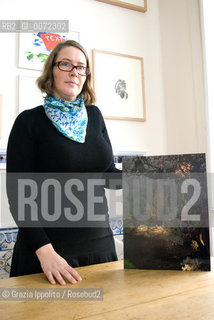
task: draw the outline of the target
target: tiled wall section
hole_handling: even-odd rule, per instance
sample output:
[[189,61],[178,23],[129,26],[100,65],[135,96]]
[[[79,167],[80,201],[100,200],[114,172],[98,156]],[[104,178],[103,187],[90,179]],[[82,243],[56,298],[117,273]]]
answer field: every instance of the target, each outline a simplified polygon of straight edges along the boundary
[[14,245],[16,240],[17,234],[17,228],[3,228],[5,229],[0,229],[0,278],[5,278],[9,276],[10,267],[11,263],[12,254]]
[[[3,228],[5,229],[0,229],[0,278],[5,278],[9,277],[10,268],[13,249],[16,239],[18,230],[16,229],[18,228]],[[123,223],[122,218],[120,219],[111,219],[110,221],[110,225],[112,229],[114,235],[116,247],[117,255],[118,253],[118,258],[119,260],[123,259]]]

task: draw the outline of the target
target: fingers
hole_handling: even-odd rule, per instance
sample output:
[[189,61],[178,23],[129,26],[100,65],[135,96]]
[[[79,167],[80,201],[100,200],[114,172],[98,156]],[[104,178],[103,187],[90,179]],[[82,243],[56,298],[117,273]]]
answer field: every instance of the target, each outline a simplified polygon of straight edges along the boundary
[[51,272],[49,272],[45,273],[45,274],[51,284],[56,284],[56,283]]
[[68,265],[68,268],[66,268],[67,270],[76,280],[80,281],[83,279],[81,277],[75,269]]
[[62,277],[60,273],[61,272],[55,271],[54,274],[55,279],[57,280],[60,285],[65,285],[66,283]]
[[51,284],[56,284],[55,278],[59,284],[62,285],[66,285],[65,278],[69,283],[74,284],[78,283],[76,282],[82,280],[81,276],[79,275],[77,271],[70,266],[68,264],[67,268],[65,268],[59,271],[57,270],[50,272],[50,271],[45,273],[46,275],[46,276]]
[[69,282],[73,284],[77,283],[77,281],[75,279],[71,274],[71,273],[66,270],[63,270],[62,273],[63,277],[67,279],[68,281]]

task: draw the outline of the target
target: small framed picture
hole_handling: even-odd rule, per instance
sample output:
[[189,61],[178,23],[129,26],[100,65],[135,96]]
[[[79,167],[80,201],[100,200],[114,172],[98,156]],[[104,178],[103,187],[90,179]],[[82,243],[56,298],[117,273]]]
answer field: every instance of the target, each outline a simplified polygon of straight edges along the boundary
[[114,5],[129,9],[142,12],[146,12],[147,10],[147,0],[113,0],[96,0],[98,1]]
[[73,31],[68,32],[70,33],[49,33],[45,32],[33,33],[20,33],[19,38],[19,68],[25,68],[35,70],[42,70],[44,64],[47,58],[50,53],[58,43],[68,40],[68,39],[78,41],[79,43],[79,32]]
[[144,86],[144,71],[143,58],[119,53],[118,53],[94,49],[92,50],[93,66],[93,79],[97,100],[96,102],[103,114],[104,118],[109,119],[129,120],[136,121],[146,121],[145,91]]

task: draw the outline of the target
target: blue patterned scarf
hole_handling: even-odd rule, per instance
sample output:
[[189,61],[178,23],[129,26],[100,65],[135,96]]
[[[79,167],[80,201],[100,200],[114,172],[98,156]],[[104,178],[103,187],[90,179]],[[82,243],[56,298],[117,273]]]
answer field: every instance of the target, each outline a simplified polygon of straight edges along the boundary
[[72,102],[66,101],[59,98],[53,95],[52,95],[44,99],[44,106],[47,117],[51,120],[53,124],[62,134],[68,138],[77,142],[84,143],[85,141],[86,131],[88,120],[87,113],[84,101],[82,97],[78,96],[77,100]]

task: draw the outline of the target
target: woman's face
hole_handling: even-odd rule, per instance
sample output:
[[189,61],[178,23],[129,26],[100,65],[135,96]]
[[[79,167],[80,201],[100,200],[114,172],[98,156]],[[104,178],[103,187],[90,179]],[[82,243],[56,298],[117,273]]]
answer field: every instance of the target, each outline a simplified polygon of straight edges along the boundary
[[[76,68],[69,72],[62,71],[56,66],[54,66],[53,69],[54,84],[53,93],[56,97],[69,101],[75,101],[82,90],[84,84],[87,76],[78,75]],[[70,46],[64,48],[60,50],[57,57],[56,62],[61,61],[67,61],[71,63],[75,66],[82,66],[87,67],[86,57],[83,52],[79,49],[75,47]]]

